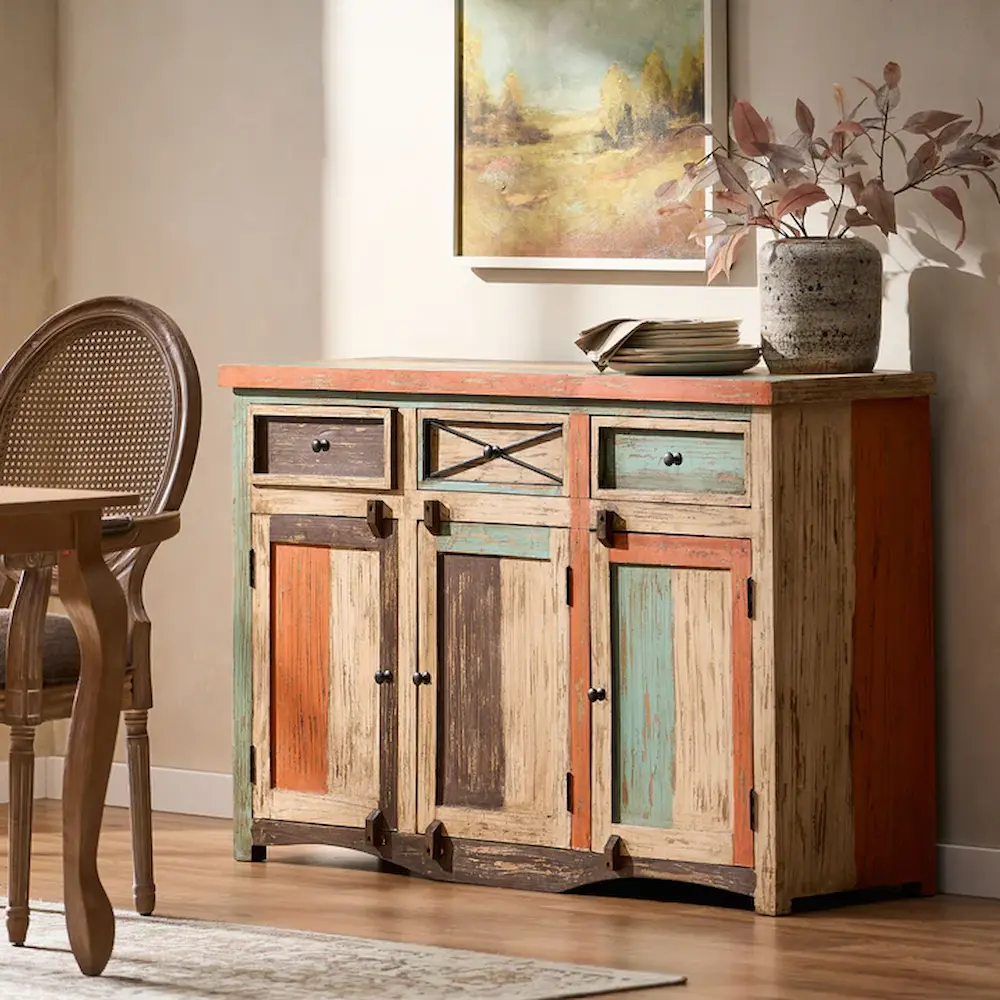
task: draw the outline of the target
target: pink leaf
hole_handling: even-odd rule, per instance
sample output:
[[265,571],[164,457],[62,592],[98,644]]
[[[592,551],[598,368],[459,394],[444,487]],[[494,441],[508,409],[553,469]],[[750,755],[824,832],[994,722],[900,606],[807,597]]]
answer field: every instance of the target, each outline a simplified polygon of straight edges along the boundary
[[812,137],[815,129],[815,117],[809,108],[801,99],[797,99],[795,109],[796,120],[798,127],[802,133],[810,138]]
[[951,123],[943,128],[936,137],[938,144],[942,146],[947,145],[961,137],[971,125],[971,120],[967,119],[962,119]]
[[795,147],[779,144],[766,143],[761,145],[761,154],[767,157],[770,166],[783,170],[793,170],[805,165],[806,159],[804,153]]
[[856,80],[861,83],[870,90],[873,96],[878,96],[878,89],[872,84],[863,78],[859,77],[855,77]]
[[903,130],[918,133],[927,133],[935,131],[961,118],[961,115],[938,110],[918,112],[910,116],[902,126]]
[[897,232],[894,195],[885,188],[882,181],[876,178],[869,181],[861,192],[860,203],[874,220],[885,235]]
[[978,121],[975,131],[977,134],[981,131],[984,119],[984,107],[982,101],[977,98],[978,112],[979,112]]
[[859,172],[855,172],[844,176],[841,182],[851,193],[856,203],[860,203],[862,193],[864,186],[863,178]]
[[750,228],[748,227],[734,233],[725,251],[725,269],[728,277],[735,263],[736,254],[740,245],[750,232]]
[[780,201],[774,213],[775,217],[779,219],[790,213],[800,215],[805,212],[807,208],[820,202],[828,200],[829,196],[825,190],[817,185],[807,183],[792,188]]
[[901,80],[901,67],[895,62],[890,61],[884,66],[883,77],[885,85],[891,89],[898,87]]
[[655,192],[655,197],[660,198],[671,198],[675,196],[678,186],[676,179],[672,179],[660,185]]
[[967,189],[971,189],[971,180],[968,174],[961,174],[960,176],[962,181]]
[[864,135],[866,130],[859,122],[847,120],[839,122],[832,131],[836,134],[840,133],[858,136]]
[[961,223],[961,234],[955,249],[959,249],[965,241],[966,235],[966,223],[961,202],[958,195],[952,188],[943,186],[933,188],[931,193],[934,198],[948,209]]
[[711,283],[724,271],[727,247],[735,236],[729,235],[723,235],[712,241],[707,258],[708,267],[707,278],[707,283]]
[[719,235],[727,230],[727,222],[722,218],[718,216],[709,216],[702,220],[694,226],[689,235],[691,239],[698,237]]
[[884,115],[893,110],[899,105],[901,98],[900,89],[897,87],[882,86],[877,93],[875,102],[877,108],[882,115]]
[[766,123],[749,101],[739,100],[734,103],[732,115],[734,135],[741,151],[748,156],[761,156],[761,146],[769,143],[771,137]]
[[757,209],[761,208],[759,199],[753,190],[748,177],[741,165],[716,151],[714,155],[714,161],[719,173],[720,180],[727,190],[735,194],[741,193],[747,195],[750,205]]
[[857,209],[852,207],[847,210],[845,217],[845,223],[850,228],[861,228],[869,226],[877,226],[878,224],[871,216],[860,213]]
[[727,190],[717,191],[713,196],[714,205],[720,208],[736,212],[746,212],[749,200],[746,195],[741,192],[734,193]]

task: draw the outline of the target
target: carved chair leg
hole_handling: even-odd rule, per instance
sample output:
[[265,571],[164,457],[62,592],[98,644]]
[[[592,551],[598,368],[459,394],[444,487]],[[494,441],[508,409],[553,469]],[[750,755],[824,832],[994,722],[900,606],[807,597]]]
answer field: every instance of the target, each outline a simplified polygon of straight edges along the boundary
[[10,789],[9,794],[9,879],[6,921],[9,941],[16,946],[24,945],[29,924],[29,896],[30,862],[34,775],[34,744],[35,726],[12,726],[9,756]]
[[148,709],[125,711],[130,798],[130,813],[134,875],[134,901],[137,912],[145,916],[151,915],[155,907],[155,887],[153,879],[153,857],[149,742],[147,726]]

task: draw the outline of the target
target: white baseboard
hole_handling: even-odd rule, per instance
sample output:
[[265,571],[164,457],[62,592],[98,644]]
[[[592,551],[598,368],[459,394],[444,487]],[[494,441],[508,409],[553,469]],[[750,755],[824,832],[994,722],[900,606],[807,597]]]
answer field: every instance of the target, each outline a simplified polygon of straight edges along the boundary
[[939,889],[942,893],[1000,899],[1000,849],[982,848],[957,845],[939,845],[938,852],[939,875],[938,880]]
[[[153,766],[151,770],[152,804],[155,811],[228,819],[232,818],[232,776],[227,774],[185,770]],[[64,757],[59,756],[35,758],[34,796],[37,799],[61,800]],[[127,765],[116,761],[112,766],[106,800],[106,805],[124,807],[129,805]],[[9,802],[8,768],[0,760],[0,803]]]

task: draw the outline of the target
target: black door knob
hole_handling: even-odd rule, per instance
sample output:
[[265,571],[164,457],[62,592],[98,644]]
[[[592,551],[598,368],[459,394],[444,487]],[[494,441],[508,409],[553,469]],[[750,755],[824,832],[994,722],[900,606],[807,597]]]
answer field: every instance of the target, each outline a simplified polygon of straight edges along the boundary
[[596,688],[592,687],[588,689],[587,696],[590,702],[593,703],[606,700],[607,695],[605,688]]
[[429,685],[431,682],[431,676],[429,672],[423,672],[417,671],[412,676],[413,683],[417,686],[424,685]]
[[316,439],[312,441],[311,448],[314,453],[328,452],[330,447],[330,442],[325,439]]
[[678,453],[668,452],[663,458],[663,463],[668,467],[677,465],[677,466],[681,465],[683,461],[683,457],[682,453]]
[[392,680],[392,672],[388,670],[380,670],[375,673],[374,677],[376,685],[381,685],[385,683],[390,683]]

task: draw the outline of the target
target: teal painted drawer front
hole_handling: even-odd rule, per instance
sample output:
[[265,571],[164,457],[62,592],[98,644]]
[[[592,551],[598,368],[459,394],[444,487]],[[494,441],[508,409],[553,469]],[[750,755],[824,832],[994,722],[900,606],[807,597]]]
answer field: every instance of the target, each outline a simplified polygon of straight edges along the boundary
[[641,499],[658,499],[674,497],[685,502],[696,502],[744,505],[749,504],[747,442],[744,426],[731,423],[715,423],[700,427],[693,421],[663,422],[611,418],[594,421],[595,478],[594,496]]

